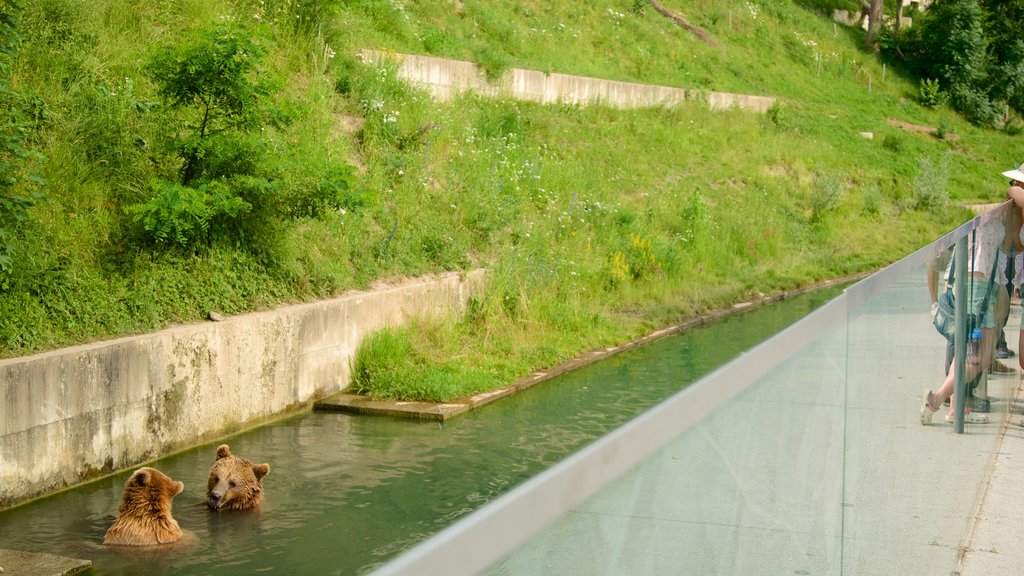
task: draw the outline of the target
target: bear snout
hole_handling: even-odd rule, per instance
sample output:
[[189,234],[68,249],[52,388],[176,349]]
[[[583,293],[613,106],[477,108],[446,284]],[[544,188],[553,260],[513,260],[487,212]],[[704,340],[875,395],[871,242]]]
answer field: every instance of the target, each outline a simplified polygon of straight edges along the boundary
[[212,509],[217,510],[223,503],[223,494],[219,493],[215,491],[211,491],[209,495],[208,502],[208,506]]

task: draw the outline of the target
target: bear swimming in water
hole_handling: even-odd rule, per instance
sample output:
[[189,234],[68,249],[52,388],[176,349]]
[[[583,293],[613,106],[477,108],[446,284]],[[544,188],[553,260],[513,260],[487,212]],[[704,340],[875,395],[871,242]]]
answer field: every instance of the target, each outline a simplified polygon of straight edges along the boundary
[[208,480],[207,505],[214,510],[247,510],[259,506],[263,498],[262,478],[270,472],[269,464],[254,464],[248,460],[232,455],[226,443],[217,448],[217,457],[210,471]]
[[172,499],[184,490],[184,483],[172,479],[154,468],[144,467],[134,472],[126,482],[116,519],[105,535],[103,544],[130,546],[144,546],[173,543],[181,539],[182,532],[177,522],[172,516]]

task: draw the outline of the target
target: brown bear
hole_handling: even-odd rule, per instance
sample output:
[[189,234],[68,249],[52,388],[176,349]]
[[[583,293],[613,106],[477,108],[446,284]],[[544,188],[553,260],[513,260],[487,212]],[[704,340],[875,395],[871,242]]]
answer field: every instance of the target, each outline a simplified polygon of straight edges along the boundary
[[184,489],[184,483],[172,479],[154,468],[144,467],[134,472],[126,482],[116,519],[105,535],[103,544],[129,546],[146,546],[177,542],[183,533],[172,515],[172,499]]
[[217,448],[216,460],[211,468],[208,480],[208,507],[213,510],[248,510],[256,507],[262,502],[263,496],[262,478],[270,472],[270,466],[265,463],[257,465],[245,459],[232,455],[226,443]]

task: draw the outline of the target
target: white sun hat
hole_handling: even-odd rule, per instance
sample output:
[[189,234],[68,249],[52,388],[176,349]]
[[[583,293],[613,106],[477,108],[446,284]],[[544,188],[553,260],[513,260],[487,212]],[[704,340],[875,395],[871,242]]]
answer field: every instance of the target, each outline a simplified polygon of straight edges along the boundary
[[[1002,175],[1006,177],[1011,180],[1019,182],[1024,182],[1024,173],[1020,168],[1015,167],[1014,169],[1002,173]],[[1024,169],[1024,166],[1020,167]]]

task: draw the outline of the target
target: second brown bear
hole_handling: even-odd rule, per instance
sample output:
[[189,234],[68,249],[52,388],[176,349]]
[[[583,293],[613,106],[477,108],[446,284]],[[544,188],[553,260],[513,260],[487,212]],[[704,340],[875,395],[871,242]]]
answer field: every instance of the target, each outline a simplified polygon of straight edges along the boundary
[[234,456],[226,443],[218,447],[216,459],[210,471],[208,480],[207,505],[214,510],[247,510],[259,506],[263,498],[262,478],[270,472],[269,464],[254,464],[248,460]]
[[172,499],[184,490],[183,482],[173,480],[158,470],[148,467],[143,467],[135,471],[126,482],[116,519],[105,535],[103,544],[127,546],[147,546],[177,542],[183,533],[172,515]]

